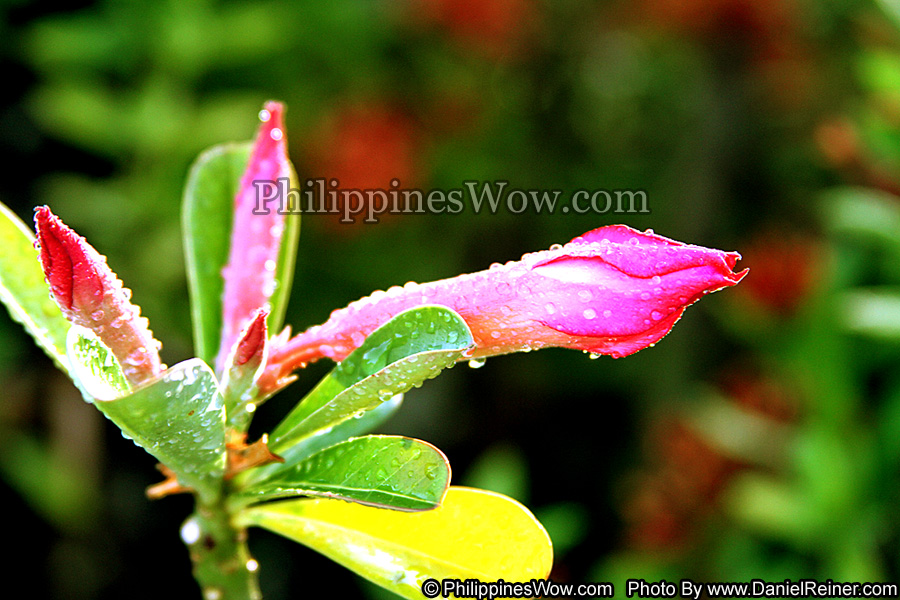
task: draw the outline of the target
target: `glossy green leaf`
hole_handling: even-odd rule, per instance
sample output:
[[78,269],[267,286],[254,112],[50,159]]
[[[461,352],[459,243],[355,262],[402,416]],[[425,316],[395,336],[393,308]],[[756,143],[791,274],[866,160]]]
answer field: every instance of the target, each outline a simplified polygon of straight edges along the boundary
[[239,183],[249,159],[251,143],[218,145],[201,154],[190,170],[183,200],[183,233],[194,330],[195,350],[198,357],[210,364],[214,362],[220,339],[222,312],[221,302],[224,286],[222,271],[228,259],[234,207],[234,199],[239,187]]
[[291,500],[260,505],[246,509],[238,515],[239,524],[263,527],[310,547],[379,585],[406,598],[421,600],[421,583],[430,578],[440,581],[444,578],[519,581],[547,577],[552,565],[552,545],[543,527],[523,505],[502,495],[470,488],[450,487],[441,506],[434,510],[415,513],[391,511],[328,499]]
[[112,395],[120,391],[124,378],[118,365],[100,341],[81,328],[73,328],[69,341],[69,355],[83,391],[93,396],[95,406],[120,428],[124,436],[132,440],[173,471],[181,484],[195,490],[206,500],[212,500],[219,492],[226,463],[224,403],[215,377],[210,368],[200,359],[191,359],[166,370],[160,378],[130,394]]
[[61,369],[68,373],[70,366],[66,353],[66,338],[70,325],[49,295],[49,288],[45,281],[38,257],[33,245],[34,239],[32,232],[17,216],[4,205],[0,203],[0,243],[3,249],[0,253],[0,299],[6,306],[14,320],[22,324],[35,341]]
[[435,376],[443,369],[453,365],[474,343],[471,333],[462,318],[450,309],[440,306],[425,306],[403,312],[375,331],[352,353],[315,387],[271,434],[271,448],[277,453],[282,453],[303,438],[333,427],[350,418],[363,413]]
[[256,502],[300,495],[333,497],[369,505],[408,511],[429,510],[439,505],[450,482],[450,465],[442,452],[426,442],[405,437],[372,435],[351,439],[324,449],[299,463],[276,472],[273,476],[249,489],[239,493],[239,499]]
[[[222,271],[228,260],[234,209],[234,200],[249,159],[252,143],[218,145],[201,154],[190,170],[185,190],[183,205],[183,232],[197,356],[209,364],[214,364],[219,347],[222,323],[222,297],[224,286]],[[270,332],[281,328],[292,281],[297,244],[299,236],[300,214],[286,215],[278,263],[275,275],[276,286],[270,301],[270,312],[267,322]],[[292,173],[292,187],[296,187],[295,178]]]
[[95,399],[110,400],[130,394],[131,387],[125,376],[120,364],[113,354],[92,331],[74,324],[68,332],[67,343],[67,351],[71,366],[71,375],[77,387],[81,390],[85,400],[92,403]]
[[[403,394],[398,394],[391,399],[382,403],[374,408],[319,433],[305,438],[282,451],[280,455],[286,462],[278,464],[273,464],[263,468],[267,477],[279,470],[296,464],[322,449],[329,447],[353,437],[360,436],[370,432],[389,419],[399,408],[403,400]],[[259,480],[258,476],[263,474],[250,471],[248,475],[252,474],[254,480]]]

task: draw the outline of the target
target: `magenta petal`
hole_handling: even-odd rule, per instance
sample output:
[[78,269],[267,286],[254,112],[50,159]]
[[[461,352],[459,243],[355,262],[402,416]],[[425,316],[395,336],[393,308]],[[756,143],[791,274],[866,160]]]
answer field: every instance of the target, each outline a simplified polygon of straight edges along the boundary
[[261,386],[274,386],[293,370],[324,356],[339,361],[360,345],[369,333],[403,310],[426,304],[446,305],[459,313],[470,327],[476,342],[475,357],[548,347],[565,347],[618,357],[628,355],[654,344],[669,332],[686,307],[706,294],[738,283],[748,271],[732,272],[740,255],[674,241],[658,235],[619,225],[595,229],[558,248],[526,255],[522,259],[489,270],[425,284],[411,284],[375,294],[333,312],[327,322],[306,331],[273,349]]
[[152,336],[146,318],[140,317],[140,309],[130,302],[130,292],[126,290],[101,255],[80,236],[67,226],[45,206],[35,210],[36,240],[42,267],[53,297],[69,321],[92,330],[111,351],[120,363],[127,379],[133,384],[143,383],[159,375],[163,369],[158,352],[160,345]]
[[286,138],[283,122],[283,104],[269,101],[260,115],[262,120],[247,167],[235,198],[235,207],[229,258],[223,272],[224,282],[222,335],[217,361],[218,371],[224,369],[224,361],[243,330],[259,309],[268,307],[268,303],[276,285],[275,274],[284,226],[284,215],[279,213],[275,205],[265,205],[270,210],[253,212],[257,208],[259,189],[253,182],[269,182],[273,185],[281,183],[289,185],[291,170],[287,155]]

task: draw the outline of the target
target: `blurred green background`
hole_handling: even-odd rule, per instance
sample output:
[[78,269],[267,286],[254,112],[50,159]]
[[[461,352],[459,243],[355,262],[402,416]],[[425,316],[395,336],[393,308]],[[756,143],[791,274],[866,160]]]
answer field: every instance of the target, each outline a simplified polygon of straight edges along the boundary
[[[265,99],[285,101],[290,154],[302,177],[338,177],[347,187],[384,187],[395,176],[407,187],[459,188],[464,180],[506,180],[519,189],[645,189],[651,214],[525,214],[399,215],[375,225],[342,225],[322,214],[305,217],[288,320],[296,330],[321,322],[331,310],[378,289],[483,269],[616,221],[692,243],[741,252],[751,273],[738,287],[702,300],[658,346],[617,362],[560,349],[491,359],[483,369],[456,368],[412,393],[383,431],[421,437],[447,452],[456,483],[496,489],[525,502],[546,525],[556,545],[555,581],[614,581],[622,598],[625,578],[709,581],[802,579],[897,581],[900,564],[900,92],[900,2],[846,0],[426,0],[306,2],[283,0],[41,2],[8,0],[0,3],[0,57],[5,83],[0,90],[1,199],[29,222],[33,206],[46,204],[105,254],[149,319],[169,365],[192,355],[179,219],[181,191],[190,162],[209,145],[252,138]],[[161,479],[150,459],[89,406],[4,312],[0,317],[0,481],[7,527],[4,569],[36,598],[198,598],[178,529],[191,508],[188,497],[147,502],[143,489]],[[383,593],[313,552],[263,531],[250,533],[266,598],[383,597]],[[255,432],[265,432],[328,370],[318,363],[259,413]]]

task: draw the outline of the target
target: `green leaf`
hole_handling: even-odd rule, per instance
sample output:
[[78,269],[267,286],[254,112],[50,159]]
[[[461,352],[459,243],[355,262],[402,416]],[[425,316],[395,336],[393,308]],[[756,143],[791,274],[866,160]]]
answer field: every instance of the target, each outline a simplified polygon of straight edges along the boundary
[[122,433],[173,471],[182,485],[192,488],[207,502],[218,496],[226,464],[224,403],[215,377],[210,368],[200,359],[191,359],[166,370],[159,379],[126,395],[108,395],[122,390],[121,385],[124,381],[120,369],[108,349],[87,330],[73,327],[69,342],[69,356],[79,377],[80,387],[96,399],[95,406],[121,429]]
[[439,505],[450,482],[450,466],[442,452],[426,442],[405,437],[372,435],[348,440],[320,451],[300,463],[276,472],[274,476],[238,494],[238,498],[256,502],[300,495],[332,497],[368,505],[411,511],[432,509]]
[[30,229],[11,211],[0,202],[0,244],[4,250],[0,254],[0,299],[6,306],[14,320],[22,324],[35,341],[63,371],[70,373],[70,365],[66,353],[66,338],[70,325],[50,296],[49,288],[45,281],[38,257],[33,245],[34,239]]
[[[294,465],[321,450],[353,437],[360,436],[370,432],[390,418],[399,408],[403,400],[403,394],[398,394],[392,398],[354,418],[346,420],[331,428],[316,435],[304,438],[283,451],[280,455],[286,462],[265,467],[267,476],[271,476],[277,470]],[[258,474],[251,471],[254,480],[259,481]]]
[[840,311],[841,322],[847,330],[873,338],[885,340],[900,340],[900,289],[889,287],[872,287],[848,290],[837,296],[838,304]]
[[74,324],[68,332],[67,347],[71,365],[71,376],[87,402],[92,403],[95,399],[110,400],[130,394],[131,387],[116,357],[91,330]]
[[421,584],[428,579],[467,579],[521,581],[547,577],[552,565],[552,546],[545,530],[524,506],[502,495],[470,488],[450,487],[441,506],[431,511],[412,513],[391,511],[328,499],[291,500],[260,505],[246,509],[237,515],[238,524],[263,527],[314,549],[377,584],[406,598],[422,600]]
[[462,318],[450,309],[440,306],[424,306],[401,313],[374,332],[311,391],[272,433],[270,446],[274,452],[282,454],[301,439],[326,430],[352,417],[363,413],[435,376],[443,369],[453,365],[474,343],[471,333]]
[[[234,210],[234,201],[250,156],[252,142],[216,146],[201,154],[190,170],[184,194],[183,209],[183,232],[197,357],[213,365],[219,348],[222,324],[222,298],[224,287],[222,271],[228,260]],[[285,216],[285,224],[275,276],[276,286],[270,300],[270,312],[267,323],[270,332],[281,328],[290,291],[299,232],[300,214],[290,214]],[[296,187],[296,177],[292,171],[291,187]]]
[[214,363],[220,340],[222,322],[222,297],[224,286],[222,271],[228,260],[235,199],[241,178],[248,162],[252,144],[245,143],[216,146],[202,153],[191,168],[185,190],[183,204],[183,232],[194,329],[196,355],[209,364]]
[[840,187],[823,194],[821,208],[826,226],[833,232],[853,236],[896,247],[900,246],[900,209],[897,205],[896,198],[890,194],[876,190],[866,188]]

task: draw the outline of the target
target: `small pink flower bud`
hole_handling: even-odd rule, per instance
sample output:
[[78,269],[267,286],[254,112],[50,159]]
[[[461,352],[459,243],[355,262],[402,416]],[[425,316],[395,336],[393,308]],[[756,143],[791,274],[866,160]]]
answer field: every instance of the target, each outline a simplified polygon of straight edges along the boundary
[[124,288],[103,257],[81,237],[68,227],[46,207],[38,207],[35,212],[37,238],[35,244],[39,250],[41,264],[53,297],[68,320],[93,331],[118,360],[127,379],[133,384],[141,384],[159,375],[163,369],[158,352],[160,345],[153,337],[144,318],[140,317],[140,308],[130,303],[130,291]]
[[267,336],[266,319],[269,313],[264,310],[259,310],[253,320],[243,333],[243,336],[238,343],[235,353],[233,364],[238,367],[243,367],[247,369],[255,369],[262,363],[266,347]]

